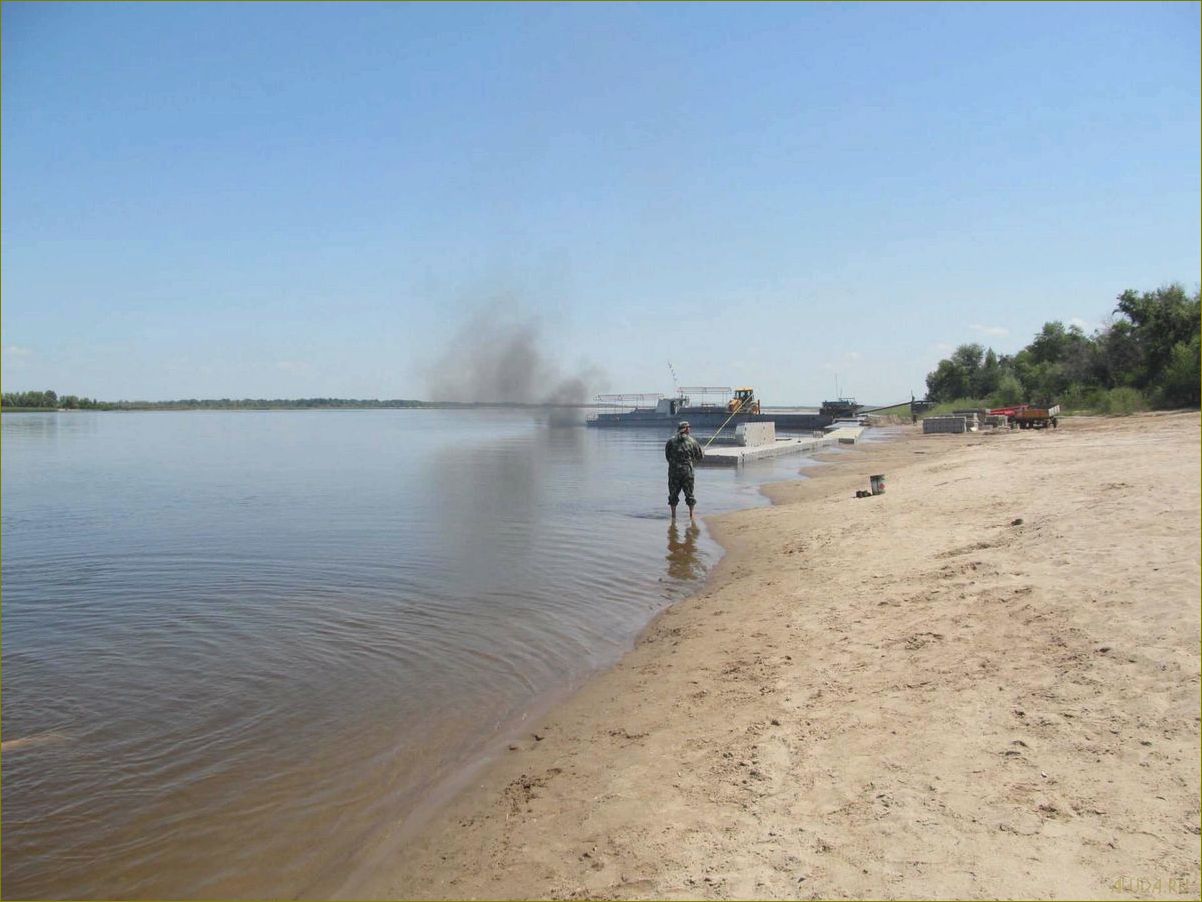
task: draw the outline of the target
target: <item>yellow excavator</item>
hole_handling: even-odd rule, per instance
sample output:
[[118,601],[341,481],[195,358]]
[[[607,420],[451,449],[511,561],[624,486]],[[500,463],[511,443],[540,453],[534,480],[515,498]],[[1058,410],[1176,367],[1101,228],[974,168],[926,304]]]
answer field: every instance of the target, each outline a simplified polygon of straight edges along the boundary
[[727,412],[732,414],[736,412],[760,414],[761,410],[759,400],[755,398],[753,388],[744,387],[734,389],[734,397],[728,402]]

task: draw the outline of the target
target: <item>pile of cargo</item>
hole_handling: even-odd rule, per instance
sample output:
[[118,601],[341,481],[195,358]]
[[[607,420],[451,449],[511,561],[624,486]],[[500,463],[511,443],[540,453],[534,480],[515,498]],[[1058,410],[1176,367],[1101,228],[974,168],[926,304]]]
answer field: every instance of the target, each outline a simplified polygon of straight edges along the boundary
[[1044,407],[1023,404],[993,409],[983,408],[956,410],[950,415],[926,417],[922,421],[924,434],[938,433],[953,434],[978,431],[986,427],[996,428],[1027,429],[1057,428],[1060,411],[1059,405]]

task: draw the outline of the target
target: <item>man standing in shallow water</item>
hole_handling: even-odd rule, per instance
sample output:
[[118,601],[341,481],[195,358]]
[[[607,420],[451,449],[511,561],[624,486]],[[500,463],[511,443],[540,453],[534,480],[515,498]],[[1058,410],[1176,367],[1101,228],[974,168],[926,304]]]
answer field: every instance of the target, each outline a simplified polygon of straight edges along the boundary
[[679,495],[683,489],[690,516],[690,520],[694,520],[694,510],[696,503],[694,492],[694,462],[703,460],[703,450],[697,441],[691,436],[689,422],[683,421],[678,424],[677,434],[666,443],[665,456],[668,462],[669,503],[672,519],[675,519]]

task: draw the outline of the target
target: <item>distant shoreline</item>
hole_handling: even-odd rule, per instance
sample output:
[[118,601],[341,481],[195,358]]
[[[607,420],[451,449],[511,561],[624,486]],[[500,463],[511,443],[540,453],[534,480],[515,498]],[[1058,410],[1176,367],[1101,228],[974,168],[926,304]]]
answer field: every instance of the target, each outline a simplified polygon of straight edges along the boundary
[[95,411],[105,412],[205,410],[320,410],[421,409],[517,409],[530,410],[553,409],[585,409],[609,406],[586,403],[455,402],[363,401],[341,401],[334,399],[324,403],[307,403],[303,401],[270,401],[248,400],[243,401],[159,402],[96,402],[93,406],[69,408],[59,407],[0,407],[2,414],[59,412],[68,413]]

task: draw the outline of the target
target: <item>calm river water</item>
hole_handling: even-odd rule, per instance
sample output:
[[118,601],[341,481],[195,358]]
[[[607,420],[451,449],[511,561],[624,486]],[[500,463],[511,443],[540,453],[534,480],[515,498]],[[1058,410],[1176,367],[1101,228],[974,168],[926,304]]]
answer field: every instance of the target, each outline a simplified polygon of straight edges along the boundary
[[[531,706],[617,660],[656,611],[693,590],[721,551],[701,530],[668,525],[662,433],[551,427],[526,413],[378,410],[7,414],[3,418],[3,884],[7,898],[280,897],[327,895],[355,868],[358,854],[384,826],[399,822],[434,785],[497,744]],[[804,460],[789,457],[744,470],[700,470],[698,493],[705,513],[763,504],[758,485],[796,475]]]

